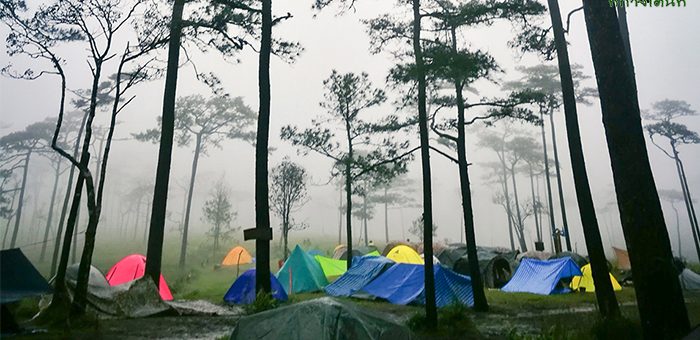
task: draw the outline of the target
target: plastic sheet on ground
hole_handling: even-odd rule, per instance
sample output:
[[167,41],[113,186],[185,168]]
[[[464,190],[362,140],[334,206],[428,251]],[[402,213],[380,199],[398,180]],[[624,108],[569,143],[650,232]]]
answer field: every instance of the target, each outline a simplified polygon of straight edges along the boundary
[[413,336],[409,329],[384,315],[367,310],[348,302],[341,302],[328,297],[324,297],[275,309],[241,318],[231,335],[231,339],[235,340],[264,339],[275,339],[298,340],[306,339],[325,340],[365,339],[370,340],[387,340],[412,339]]
[[325,290],[328,295],[339,297],[347,297],[351,296],[360,290],[380,274],[388,266],[392,265],[394,262],[382,256],[367,256],[358,258],[353,262],[353,266],[344,274],[334,282],[325,287]]
[[[98,269],[91,267],[88,284],[87,309],[102,319],[117,318],[135,318],[159,315],[235,315],[243,313],[239,308],[229,308],[216,305],[206,301],[197,300],[193,301],[163,301],[153,281],[148,278],[143,278],[120,285],[110,286],[103,275]],[[68,267],[66,273],[66,283],[70,299],[73,299],[77,281],[78,263]],[[47,306],[50,301],[46,300],[40,305]]]

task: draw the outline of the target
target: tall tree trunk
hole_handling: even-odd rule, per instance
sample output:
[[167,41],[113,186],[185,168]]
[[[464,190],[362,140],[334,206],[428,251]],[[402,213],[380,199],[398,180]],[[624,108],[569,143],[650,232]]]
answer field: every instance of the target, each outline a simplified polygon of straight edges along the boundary
[[[271,92],[270,83],[270,61],[272,38],[272,0],[262,0],[261,44],[259,56],[259,111],[256,142],[255,187],[256,228],[261,233],[270,229],[268,170],[270,103]],[[269,278],[270,274],[269,261],[270,261],[269,246],[270,240],[264,239],[256,239],[256,291],[268,293],[271,291]]]
[[[83,190],[84,180],[82,171],[78,171],[78,178],[73,193],[70,210],[67,218],[61,252],[54,281],[54,293],[51,302],[51,308],[59,311],[65,313],[69,303],[69,298],[65,283],[65,277],[71,251],[72,239],[76,230],[76,224]],[[80,159],[80,167],[87,167],[89,163],[89,154]]]
[[637,94],[633,75],[629,71],[629,63],[623,45],[615,9],[604,1],[583,0],[587,29],[600,97],[603,119],[611,162],[618,205],[630,259],[641,323],[645,339],[684,337],[690,329],[687,311],[679,281],[673,265],[673,258],[669,238],[648,157],[641,120]]
[[179,267],[182,271],[185,267],[187,254],[187,248],[189,225],[192,201],[199,158],[202,145],[202,138],[201,134],[196,134],[196,140],[194,154],[192,162],[190,180],[187,199],[187,205],[185,211],[185,216],[182,235],[179,263]]
[[525,240],[524,223],[524,219],[522,219],[521,213],[519,205],[519,198],[517,190],[515,171],[515,164],[513,164],[510,169],[513,187],[514,198],[516,209],[517,224],[514,226],[518,229],[518,233],[517,233],[522,253],[528,251],[527,245]]
[[349,146],[348,160],[345,166],[345,180],[346,202],[346,245],[347,249],[346,264],[348,271],[352,265],[352,249],[353,251],[352,242],[352,191],[351,168],[352,156],[353,158],[352,149],[352,143]]
[[54,182],[51,196],[45,229],[39,261],[43,262],[45,258],[47,244],[49,241],[48,237],[49,237],[53,215],[54,208],[56,195],[57,195],[58,183],[60,179],[60,172],[61,160],[60,157],[56,165],[54,176]]
[[343,194],[342,196],[343,191],[343,187],[342,183],[339,187],[339,205],[338,210],[339,214],[338,233],[338,240],[337,244],[342,244],[342,216],[343,218],[342,208]]
[[[463,85],[460,79],[455,79],[455,92],[456,94],[458,115],[457,120],[457,151],[462,209],[462,214],[464,221],[464,232],[466,236],[466,241],[469,271],[472,282],[472,288],[474,300],[474,309],[478,311],[487,311],[489,307],[484,291],[484,286],[479,264],[474,224],[474,217],[469,176],[466,145],[465,114],[464,100],[462,92]],[[456,52],[456,33],[454,28],[451,29],[453,51]],[[431,261],[426,255],[426,262]]]
[[140,223],[141,207],[143,199],[143,196],[140,196],[138,200],[135,203],[135,212],[134,231],[132,237],[133,240],[135,240],[139,230]]
[[283,223],[283,230],[284,254],[284,262],[285,260],[285,263],[289,256],[288,241],[289,223],[288,216]]
[[[536,185],[537,201],[537,206],[538,208],[536,212],[540,223],[539,231],[540,237],[543,237],[543,228],[544,222],[542,216],[543,206],[541,196],[540,183],[539,176],[536,175],[535,178]],[[541,238],[539,242],[543,242],[543,238]]]
[[388,200],[387,189],[385,186],[384,191],[384,215],[385,235],[385,241],[388,245],[389,241],[389,237],[388,218]]
[[[562,217],[563,228],[567,250],[568,252],[572,251],[570,238],[569,233],[568,221],[566,211],[566,206],[564,198],[563,188],[561,176],[560,165],[558,154],[558,151],[556,139],[556,133],[553,115],[552,111],[549,116],[552,136],[553,150],[555,165],[555,171],[557,179],[558,192],[560,204],[561,213]],[[568,66],[568,56],[566,60]]]
[[425,265],[424,271],[425,275],[426,324],[428,329],[435,329],[437,326],[437,313],[435,295],[435,287],[433,265],[433,235],[432,194],[430,160],[429,137],[427,122],[427,109],[426,105],[427,97],[426,91],[427,87],[421,42],[421,21],[420,0],[412,0],[413,14],[413,49],[415,61],[415,68],[417,80],[418,96],[418,115],[421,155],[423,190],[424,251]]
[[681,171],[681,165],[675,145],[672,144],[672,150],[674,153],[674,162],[676,166],[677,173],[680,183],[688,217],[691,230],[697,255],[700,261],[700,233],[699,233],[693,218],[693,214],[692,199],[689,192],[687,190],[684,179],[683,174]]
[[684,166],[678,154],[676,154],[677,158],[678,165],[680,169],[682,181],[683,186],[687,194],[688,202],[690,208],[690,212],[692,216],[693,222],[695,229],[698,234],[700,239],[700,226],[698,223],[697,217],[694,206],[692,195],[691,195],[687,180],[685,173]]
[[[150,221],[152,211],[152,207],[151,206],[148,202],[148,200],[147,198],[146,205],[146,212],[147,216],[146,217],[146,221]],[[146,245],[148,241],[148,233],[149,229],[144,222],[143,241]]]
[[678,252],[678,256],[682,258],[682,249],[681,242],[680,225],[679,214],[674,202],[670,201],[671,206],[674,212],[675,217],[676,221],[677,242]]
[[[571,72],[566,40],[564,34],[558,0],[548,0],[556,45],[568,140],[573,176],[586,245],[590,259],[599,311],[604,318],[619,317],[620,311],[609,276],[606,259],[587,174],[578,123],[574,84]],[[563,218],[567,244],[567,250],[571,252],[571,247],[566,219],[558,160],[556,154],[556,144],[554,144],[555,158]],[[553,141],[555,141],[554,119],[551,119]]]
[[145,273],[159,286],[161,273],[162,255],[170,171],[172,156],[174,129],[176,92],[182,29],[182,17],[185,0],[174,0],[170,26],[168,55],[161,122],[161,129],[158,158],[149,231]]
[[538,212],[537,199],[535,194],[534,175],[531,163],[529,165],[529,172],[531,188],[533,214],[535,220],[536,232],[538,242],[542,242],[542,238],[539,219]]
[[[77,227],[73,229],[72,241],[71,246],[71,263],[76,263],[78,237],[79,227],[78,229]],[[77,209],[76,214],[75,223],[79,225],[80,223],[80,210],[81,212],[80,201]]]
[[[52,277],[56,272],[59,260],[59,252],[61,248],[61,241],[68,211],[71,195],[71,191],[76,168],[72,163],[69,173],[66,191],[63,202],[56,239],[52,258],[51,271]],[[73,158],[78,159],[80,148],[80,143],[89,113],[89,111],[86,111],[82,118],[77,137],[73,147]],[[65,94],[65,77],[62,73],[62,101],[64,100]]]
[[511,251],[515,251],[515,247],[513,225],[512,210],[510,205],[508,185],[507,182],[508,177],[507,174],[507,169],[504,158],[501,159],[502,170],[503,182],[502,182],[504,190],[504,197],[506,210],[508,223],[509,237]]
[[[561,251],[561,249],[555,249],[557,242],[553,241],[557,236],[556,230],[556,223],[554,218],[553,209],[554,208],[550,178],[549,166],[549,162],[547,148],[546,137],[544,125],[544,117],[542,112],[540,112],[540,117],[542,121],[541,130],[542,139],[543,145],[543,149],[545,170],[544,177],[545,175],[547,193],[548,197],[548,205],[549,209],[548,213],[550,222],[551,235],[550,239],[552,242],[552,252],[556,253]],[[549,114],[552,114],[551,108]]]
[[368,234],[367,219],[368,221],[367,214],[367,193],[366,191],[363,197],[363,217],[364,237],[364,244],[366,248],[368,245]]
[[15,215],[13,214],[9,216],[8,217],[7,219],[5,231],[3,237],[2,249],[5,249],[6,240],[9,232],[10,226],[12,220]]
[[23,170],[22,181],[20,189],[19,197],[16,210],[15,223],[10,243],[10,248],[15,248],[19,230],[22,215],[23,205],[27,179],[29,162],[32,154],[32,149],[28,150],[24,160]]

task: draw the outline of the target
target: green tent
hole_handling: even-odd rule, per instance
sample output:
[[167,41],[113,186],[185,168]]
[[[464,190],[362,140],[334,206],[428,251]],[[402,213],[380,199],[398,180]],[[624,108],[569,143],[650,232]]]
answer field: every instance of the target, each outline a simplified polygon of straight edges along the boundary
[[344,260],[339,260],[319,255],[316,255],[315,258],[321,267],[326,278],[330,281],[334,280],[338,277],[344,274],[347,270],[347,262]]
[[[322,290],[328,283],[320,264],[311,256],[304,251],[297,245],[287,260],[277,274],[277,277],[287,293],[291,293],[312,292]],[[290,288],[290,281],[292,287]]]
[[382,254],[380,253],[376,250],[375,250],[373,251],[372,251],[364,255],[365,256],[379,256]]

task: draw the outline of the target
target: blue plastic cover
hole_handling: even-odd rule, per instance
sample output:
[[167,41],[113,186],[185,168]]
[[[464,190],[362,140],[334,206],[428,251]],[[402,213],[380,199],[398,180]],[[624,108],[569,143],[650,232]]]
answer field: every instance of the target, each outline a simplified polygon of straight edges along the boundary
[[[385,299],[392,303],[404,305],[413,302],[425,304],[424,289],[424,265],[397,263],[364,287],[363,291],[371,295]],[[444,307],[454,303],[460,303],[469,306],[473,306],[473,292],[470,278],[453,272],[436,264],[434,271],[436,286],[436,303],[438,307]]]
[[349,297],[360,290],[375,278],[388,266],[394,264],[393,261],[381,256],[362,256],[354,259],[352,267],[335,281],[327,286],[325,290],[328,295],[339,297]]
[[422,292],[424,288],[424,265],[397,263],[364,287],[362,290],[371,295],[385,299],[394,304],[405,305],[416,299]]
[[[224,296],[224,301],[228,303],[239,304],[250,304],[255,300],[256,296],[256,269],[249,269],[240,276],[232,285]],[[286,301],[288,297],[285,291],[280,283],[274,275],[270,274],[272,296],[279,301]]]
[[[467,306],[473,306],[474,302],[472,285],[470,276],[462,275],[439,265],[435,265],[435,269],[436,305],[439,307],[444,307],[457,302]],[[425,304],[425,295],[424,292],[415,301],[421,304]]]
[[501,290],[508,292],[526,292],[535,294],[546,295],[564,293],[569,290],[562,287],[557,287],[560,280],[582,274],[577,264],[569,257],[546,260],[540,260],[529,258],[523,258],[516,272],[508,283]]

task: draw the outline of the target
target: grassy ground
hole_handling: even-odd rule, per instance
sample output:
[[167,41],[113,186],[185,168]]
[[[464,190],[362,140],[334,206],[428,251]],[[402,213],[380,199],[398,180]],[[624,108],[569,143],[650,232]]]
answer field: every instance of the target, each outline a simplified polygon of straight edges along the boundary
[[[445,338],[465,338],[451,333],[457,332],[475,334],[487,339],[592,339],[598,320],[594,293],[576,293],[552,296],[542,296],[529,294],[507,293],[497,290],[488,290],[486,294],[491,308],[488,313],[454,310],[441,312],[443,326],[461,324],[462,328],[443,328],[437,333],[421,333],[424,338],[434,338],[438,334]],[[204,238],[194,237],[190,243],[188,263],[184,270],[178,268],[178,242],[176,235],[166,240],[166,249],[163,260],[163,273],[176,299],[202,299],[221,304],[223,296],[236,278],[254,265],[242,265],[238,268],[217,266],[228,250],[222,249],[214,253]],[[70,335],[79,338],[113,338],[126,339],[170,337],[179,338],[218,338],[230,333],[236,323],[237,317],[169,317],[140,319],[100,321],[95,328],[75,331]],[[144,253],[145,246],[140,242],[123,242],[115,243],[103,240],[98,243],[93,264],[105,273],[118,260],[131,253]],[[423,306],[399,306],[376,300],[346,299],[362,307],[387,314],[406,324],[420,320]],[[624,316],[631,322],[623,325],[625,332],[623,336],[615,336],[619,339],[635,338],[639,330],[634,291],[631,287],[625,287],[617,296]],[[686,298],[691,324],[696,325],[700,323],[700,294],[686,294]],[[26,320],[36,312],[36,302],[29,301],[14,307],[17,317]],[[329,239],[320,242],[316,239],[313,246],[306,244],[305,249],[315,248],[330,256],[336,242]],[[287,305],[323,296],[323,292],[291,295]],[[34,335],[28,338],[65,338],[65,332]],[[48,272],[48,263],[37,263],[34,254],[27,254],[43,273]],[[272,253],[272,258],[276,259],[282,256],[277,247],[273,247],[277,253]],[[252,252],[254,248],[251,242],[242,244]],[[275,272],[278,267],[276,261],[270,266]],[[239,243],[232,242],[227,249]]]

